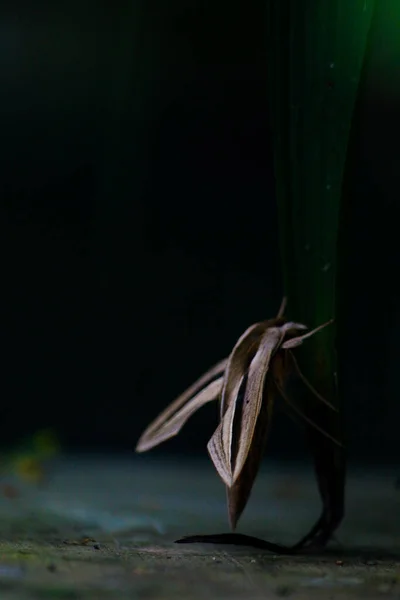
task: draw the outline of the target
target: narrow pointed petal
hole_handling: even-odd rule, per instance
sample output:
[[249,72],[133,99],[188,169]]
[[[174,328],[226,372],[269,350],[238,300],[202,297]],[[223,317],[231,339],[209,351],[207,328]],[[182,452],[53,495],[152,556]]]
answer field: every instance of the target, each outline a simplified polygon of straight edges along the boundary
[[[265,348],[271,346],[271,354],[276,340],[282,339],[283,335],[279,333],[279,328],[269,326],[276,321],[272,320],[253,325],[241,336],[230,355],[224,376],[224,383],[221,395],[221,421],[207,446],[209,454],[220,477],[228,487],[232,486],[235,480],[233,473],[236,460],[236,452],[244,446],[247,450],[244,456],[243,465],[247,457],[260,407],[254,411],[254,422],[249,430],[247,420],[242,420],[245,413],[243,407],[244,395],[239,393],[249,368],[251,370],[254,361],[256,361],[256,371],[260,361],[257,356],[260,351],[260,345],[264,339],[263,350],[265,355]],[[234,432],[234,423],[238,424]],[[268,335],[269,342],[264,341]]]
[[324,436],[340,447],[344,446],[337,439],[332,436],[306,415],[293,401],[291,401],[281,386],[275,381],[276,386],[279,393],[283,399],[293,412],[297,414],[304,421],[310,425]]
[[237,341],[228,359],[224,375],[224,383],[221,396],[220,414],[222,418],[230,404],[236,400],[243,378],[256,352],[262,337],[268,327],[274,321],[265,321],[263,322],[254,324],[247,329]]
[[235,345],[228,359],[228,362],[224,374],[224,381],[221,396],[220,410],[221,428],[217,434],[221,439],[213,441],[218,447],[221,442],[224,450],[218,453],[219,459],[224,459],[224,468],[229,475],[230,480],[232,477],[232,446],[234,421],[236,417],[236,410],[241,403],[238,400],[240,390],[250,364],[256,353],[261,340],[267,329],[272,321],[266,321],[261,323],[257,323],[248,328]]
[[301,371],[296,358],[293,352],[289,350],[289,354],[291,358],[297,374],[302,381],[308,388],[314,396],[320,400],[323,403],[336,412],[338,412],[338,409],[321,395],[312,385]]
[[236,528],[237,523],[245,508],[250,497],[254,482],[260,467],[268,436],[276,393],[275,387],[268,382],[265,391],[259,415],[257,421],[250,449],[246,462],[239,476],[231,488],[227,488],[227,495],[229,520],[232,531]]
[[[271,358],[278,348],[284,335],[279,327],[269,327],[261,340],[258,350],[251,363],[249,368],[247,381],[240,418],[237,440],[231,441],[230,445],[232,456],[231,464],[233,465],[233,483],[237,480],[246,462],[253,439],[257,421],[260,413],[263,396],[264,384],[269,368]],[[228,410],[222,422],[223,424],[228,414]],[[225,443],[229,440],[224,439]]]
[[305,325],[300,323],[289,321],[285,321],[283,318],[277,321],[276,327],[279,327],[282,334],[282,338],[280,343],[280,347],[286,341],[296,338],[296,339],[300,336],[304,335],[304,332],[309,328]]
[[223,377],[213,381],[192,398],[179,410],[173,414],[170,418],[165,421],[155,430],[152,430],[149,434],[145,431],[139,440],[136,448],[136,452],[144,452],[177,435],[189,418],[200,408],[209,402],[217,400],[222,388]]
[[[233,474],[235,461],[233,446],[237,446],[237,439],[243,439],[247,434],[243,427],[242,416],[243,396],[239,399],[241,387],[246,377],[251,364],[258,352],[261,341],[269,331],[276,332],[271,334],[274,339],[281,341],[286,333],[291,331],[295,334],[300,331],[306,329],[305,325],[289,321],[278,328],[278,319],[273,319],[251,325],[236,343],[228,359],[224,375],[224,382],[221,397],[220,409],[221,423],[209,443],[209,453],[220,476],[228,486],[232,485],[234,480]],[[234,432],[234,423],[240,423],[235,434]],[[253,435],[253,428],[249,429],[249,436]],[[257,420],[258,408],[253,415]],[[261,376],[260,382],[264,382],[265,376]],[[251,436],[248,442],[244,446],[251,444]],[[271,347],[271,355],[276,348]],[[246,454],[248,450],[245,450],[244,460],[246,460]]]
[[296,337],[290,339],[282,343],[282,349],[289,349],[293,348],[302,344],[304,340],[310,337],[324,328],[334,322],[331,320],[310,331],[303,335]]
[[[207,449],[211,459],[218,474],[226,486],[230,487],[232,484],[232,476],[230,464],[227,460],[224,450],[222,427],[222,422],[221,420],[217,428],[207,445]],[[232,406],[226,413],[234,411],[233,410]]]
[[283,297],[279,310],[277,314],[276,319],[280,319],[284,317],[285,309],[286,311],[287,301],[287,297]]
[[226,367],[227,359],[224,359],[216,364],[203,375],[184,392],[169,405],[146,429],[140,439],[136,451],[145,451],[137,449],[142,446],[141,442],[145,439],[150,439],[153,434],[155,433],[167,422],[191,399],[212,381],[222,376]]
[[301,323],[290,321],[286,321],[280,328],[284,334],[291,330],[303,330],[307,329],[307,326]]

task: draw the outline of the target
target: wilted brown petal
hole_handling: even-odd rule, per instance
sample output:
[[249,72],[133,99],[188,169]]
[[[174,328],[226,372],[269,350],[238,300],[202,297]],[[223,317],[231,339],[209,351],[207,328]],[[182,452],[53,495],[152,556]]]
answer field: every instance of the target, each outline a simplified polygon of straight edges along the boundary
[[[268,370],[270,360],[279,347],[287,332],[303,330],[307,326],[293,322],[287,322],[280,326],[274,326],[278,321],[274,319],[251,326],[241,337],[235,346],[229,358],[224,377],[224,384],[221,396],[221,422],[208,444],[208,451],[218,473],[228,487],[232,486],[239,475],[247,459],[262,403],[264,385]],[[248,377],[245,388],[245,398],[239,403],[239,396],[240,388],[246,376]],[[239,424],[234,428],[235,423]]]
[[[229,487],[232,483],[232,476],[229,463],[228,462],[224,452],[222,430],[222,422],[221,420],[217,428],[207,445],[207,449],[214,466],[225,485]],[[228,407],[228,411],[232,412],[233,411],[232,407]]]
[[229,515],[230,527],[234,530],[239,519],[245,508],[251,493],[252,488],[261,463],[264,452],[270,426],[276,392],[272,384],[267,379],[267,384],[264,391],[264,395],[247,459],[239,476],[233,485],[227,489],[228,511]]
[[[174,401],[146,428],[139,441],[136,448],[136,452],[143,452],[157,445],[175,434],[175,433],[159,439],[159,431],[165,427],[178,412],[184,406],[216,378],[220,378],[220,385],[222,389],[222,378],[227,362],[227,358],[218,363],[208,371]],[[219,390],[216,395],[221,391]]]
[[257,350],[263,335],[267,329],[274,320],[254,324],[248,328],[235,345],[228,359],[224,375],[224,382],[221,394],[220,413],[221,422],[208,444],[208,451],[218,473],[228,487],[232,482],[232,472],[231,449],[233,430],[233,425],[236,414],[237,401],[241,385],[247,373],[249,365]]
[[[268,328],[261,341],[258,349],[251,363],[249,368],[241,415],[238,415],[240,422],[238,429],[238,438],[234,442],[230,439],[224,438],[224,446],[230,443],[231,453],[234,447],[234,454],[231,458],[231,463],[233,472],[232,483],[236,481],[240,474],[247,459],[249,451],[253,438],[257,420],[260,412],[263,396],[264,383],[269,369],[271,359],[274,352],[278,349],[283,336],[281,328],[273,327]],[[223,422],[228,414],[228,410],[223,420]]]
[[217,400],[222,388],[223,377],[213,381],[190,400],[169,419],[159,426],[156,430],[152,430],[149,434],[144,433],[141,437],[136,448],[136,452],[144,452],[177,435],[189,418],[200,408],[207,403],[213,401]]
[[247,329],[244,334],[240,337],[228,359],[224,375],[224,382],[221,394],[220,416],[222,425],[221,430],[215,433],[221,436],[222,449],[216,441],[215,452],[219,462],[222,460],[226,463],[223,468],[232,480],[232,457],[233,427],[236,416],[236,411],[238,407],[238,398],[240,389],[248,370],[250,364],[255,355],[264,334],[268,327],[270,322],[265,322],[256,324]]
[[303,341],[329,325],[334,322],[331,320],[300,336],[292,338],[282,343],[282,349],[290,349],[295,347],[301,345]]
[[277,314],[276,319],[280,319],[283,318],[286,308],[287,302],[287,298],[285,297],[283,297],[279,310]]
[[[244,420],[243,402],[238,402],[239,391],[242,382],[247,373],[248,360],[241,350],[237,351],[246,340],[248,336],[258,337],[260,328],[264,327],[264,334],[257,343],[258,348],[250,365],[251,370],[254,360],[259,366],[260,360],[257,356],[260,352],[261,344],[264,356],[266,346],[271,347],[270,355],[274,345],[274,340],[279,340],[278,328],[268,328],[265,333],[265,324],[256,324],[248,329],[239,341],[231,355],[231,370],[227,377],[229,394],[228,401],[224,405],[225,410],[219,425],[207,445],[208,452],[220,477],[229,488],[235,483],[233,473],[236,460],[236,452],[244,447],[246,448],[243,463],[247,457],[248,450],[251,445],[255,424],[260,408],[258,404],[253,412],[254,419],[249,421],[254,427],[249,427],[248,419]],[[235,440],[234,436],[234,420],[238,418],[238,426],[235,431]],[[265,340],[268,335],[268,345]],[[256,397],[256,403],[260,400]],[[226,386],[226,379],[223,385]]]
[[317,398],[323,403],[336,412],[338,412],[338,409],[321,395],[312,385],[304,375],[300,369],[296,357],[292,351],[288,351],[291,358],[296,371],[299,377],[302,381],[309,389],[313,395]]
[[228,359],[224,374],[224,382],[221,395],[220,416],[222,418],[230,404],[235,402],[242,382],[250,363],[256,352],[262,337],[268,326],[269,322],[265,322],[257,323],[248,328],[236,343]]
[[337,445],[343,448],[343,445],[335,438],[327,432],[305,414],[295,403],[291,401],[283,389],[276,380],[275,384],[280,395],[290,408],[294,412],[304,421],[320,432],[323,435],[329,439]]

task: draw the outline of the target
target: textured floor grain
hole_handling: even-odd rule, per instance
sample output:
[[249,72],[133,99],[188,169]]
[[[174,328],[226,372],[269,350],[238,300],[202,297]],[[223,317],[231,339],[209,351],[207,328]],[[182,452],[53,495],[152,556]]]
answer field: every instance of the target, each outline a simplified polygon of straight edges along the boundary
[[[331,548],[321,556],[281,557],[242,547],[175,545],[172,541],[183,534],[228,532],[224,490],[209,462],[159,462],[132,456],[127,459],[85,458],[77,457],[59,460],[52,465],[48,483],[39,488],[9,478],[2,484],[14,487],[18,494],[1,494],[0,503],[0,600],[55,598],[75,599],[176,598],[275,598],[291,596],[300,600],[308,598],[400,598],[400,491],[395,487],[396,471],[388,469],[371,472],[359,470],[349,474],[347,519]],[[263,471],[239,528],[241,532],[287,543],[293,542],[306,531],[318,514],[319,504],[311,471],[297,465],[272,464]]]

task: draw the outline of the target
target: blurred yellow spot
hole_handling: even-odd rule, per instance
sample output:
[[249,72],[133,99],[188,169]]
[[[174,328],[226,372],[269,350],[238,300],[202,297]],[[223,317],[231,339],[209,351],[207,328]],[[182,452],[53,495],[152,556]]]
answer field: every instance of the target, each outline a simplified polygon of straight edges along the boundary
[[[45,480],[46,476],[47,461],[57,455],[61,449],[60,443],[56,434],[52,429],[43,429],[38,431],[30,437],[21,442],[13,449],[7,453],[0,456],[0,475],[8,474],[15,475],[27,483],[36,484],[41,483]],[[5,492],[11,497],[8,490]]]
[[17,475],[21,477],[22,479],[31,483],[37,483],[43,481],[44,477],[44,471],[41,464],[37,459],[30,456],[22,456],[15,459],[14,467]]
[[60,444],[55,432],[50,429],[44,429],[46,430],[41,430],[34,434],[33,439],[34,450],[37,457],[41,459],[48,458],[56,454],[60,451]]

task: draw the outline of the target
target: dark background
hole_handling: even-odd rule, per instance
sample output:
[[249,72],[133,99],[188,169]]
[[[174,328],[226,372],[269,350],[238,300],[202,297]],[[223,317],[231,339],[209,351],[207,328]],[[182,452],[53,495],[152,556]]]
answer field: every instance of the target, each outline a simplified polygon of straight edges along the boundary
[[[41,427],[54,426],[68,449],[132,450],[142,429],[156,413],[214,362],[225,355],[248,324],[274,315],[282,297],[274,189],[271,138],[268,125],[264,12],[264,2],[206,2],[198,0],[88,2],[73,1],[42,5],[2,4],[0,10],[1,226],[2,302],[1,443],[5,447]],[[346,189],[348,227],[341,235],[350,236],[352,252],[346,261],[343,280],[348,305],[345,317],[348,334],[342,370],[350,451],[354,456],[387,460],[400,455],[398,373],[400,320],[398,282],[399,256],[397,207],[400,187],[400,53],[398,0],[381,0],[377,5],[353,126]],[[159,451],[202,453],[216,422],[215,407],[209,406],[196,415],[179,438],[162,447]],[[279,417],[271,442],[271,454],[295,455],[302,436],[290,422]]]

